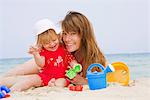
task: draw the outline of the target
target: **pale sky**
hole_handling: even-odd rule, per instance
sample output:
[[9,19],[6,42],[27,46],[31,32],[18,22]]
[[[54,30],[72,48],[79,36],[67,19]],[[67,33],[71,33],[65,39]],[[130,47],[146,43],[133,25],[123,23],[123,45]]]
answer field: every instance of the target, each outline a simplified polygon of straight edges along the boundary
[[0,58],[9,58],[28,57],[32,57],[27,52],[30,45],[32,45],[35,41],[33,30],[33,26],[37,20],[44,18],[48,18],[56,23],[64,18],[64,17],[69,10],[78,11],[82,13],[89,19],[92,24],[94,28],[96,39],[102,51],[106,54],[129,53],[137,53],[150,52],[150,4],[149,0],[0,0]]

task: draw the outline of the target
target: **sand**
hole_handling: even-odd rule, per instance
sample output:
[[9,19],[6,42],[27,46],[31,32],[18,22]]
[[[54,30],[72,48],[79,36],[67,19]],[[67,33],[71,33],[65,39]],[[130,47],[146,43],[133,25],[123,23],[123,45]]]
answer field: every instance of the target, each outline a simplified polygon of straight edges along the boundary
[[10,97],[2,99],[0,100],[77,100],[81,99],[92,100],[129,100],[149,100],[150,98],[150,78],[142,78],[135,80],[131,80],[130,85],[128,86],[120,86],[119,84],[115,83],[108,83],[110,84],[106,87],[108,88],[97,90],[89,90],[88,85],[84,85],[84,87],[83,91],[78,92],[76,91],[72,91],[68,90],[68,88],[49,87],[32,88],[28,90],[27,91],[10,93]]

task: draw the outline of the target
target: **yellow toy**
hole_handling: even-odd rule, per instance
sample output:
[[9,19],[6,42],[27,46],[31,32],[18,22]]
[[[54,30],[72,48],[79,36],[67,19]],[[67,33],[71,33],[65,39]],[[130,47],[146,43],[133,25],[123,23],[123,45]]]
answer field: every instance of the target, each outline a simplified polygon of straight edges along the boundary
[[124,86],[128,86],[130,79],[130,74],[128,66],[122,62],[115,62],[111,64],[114,68],[116,70],[114,72],[108,73],[107,74],[107,82],[116,82]]

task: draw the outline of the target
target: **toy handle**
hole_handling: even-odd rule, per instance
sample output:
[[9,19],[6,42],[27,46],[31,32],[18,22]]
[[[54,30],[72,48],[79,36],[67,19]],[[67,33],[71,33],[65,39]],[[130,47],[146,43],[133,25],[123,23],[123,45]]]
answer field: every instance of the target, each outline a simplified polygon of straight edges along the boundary
[[89,72],[90,71],[91,73],[91,69],[96,66],[98,67],[103,71],[106,69],[103,67],[104,66],[98,63],[93,63],[95,64],[92,64],[89,66],[87,71]]
[[77,65],[73,66],[73,70],[77,73],[81,71],[82,69],[82,68],[81,64],[75,64]]
[[0,99],[5,97],[9,94],[6,94],[10,92],[10,90],[7,86],[3,85],[4,86],[0,86]]

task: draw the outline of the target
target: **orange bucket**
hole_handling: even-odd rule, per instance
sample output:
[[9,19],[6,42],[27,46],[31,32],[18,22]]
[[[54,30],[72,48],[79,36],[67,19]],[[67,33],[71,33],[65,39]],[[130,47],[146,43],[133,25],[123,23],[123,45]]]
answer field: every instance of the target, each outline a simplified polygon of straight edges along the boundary
[[128,66],[124,63],[122,62],[115,62],[111,64],[114,68],[116,70],[114,72],[108,73],[107,74],[106,79],[107,77],[107,82],[115,82],[120,84],[124,86],[128,86],[130,79],[130,74]]

